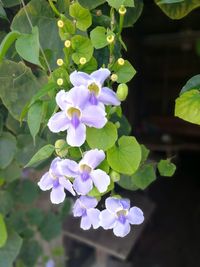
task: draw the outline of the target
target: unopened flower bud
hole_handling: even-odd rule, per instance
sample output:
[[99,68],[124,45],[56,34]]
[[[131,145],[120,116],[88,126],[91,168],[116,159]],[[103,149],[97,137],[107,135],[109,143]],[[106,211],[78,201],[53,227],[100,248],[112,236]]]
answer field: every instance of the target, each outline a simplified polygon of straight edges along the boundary
[[117,74],[113,74],[111,75],[111,79],[113,82],[117,81],[118,77],[118,75]]
[[57,84],[60,86],[64,84],[62,83],[64,82],[62,78],[58,78],[57,80]]
[[123,84],[119,84],[117,90],[116,95],[117,93],[117,96],[120,101],[124,101],[126,98],[128,94],[128,86],[126,84],[122,83]]
[[122,65],[120,66],[124,65],[125,61],[123,58],[119,58],[117,61],[119,65]]
[[126,8],[122,5],[119,9],[119,14],[121,15],[125,15],[127,11]]
[[71,41],[70,40],[66,40],[64,44],[66,48],[69,48],[71,45]]
[[65,62],[61,59],[57,59],[57,64],[58,66],[62,66],[64,63]]
[[114,183],[115,182],[116,182],[120,180],[120,174],[117,172],[113,170],[110,172],[110,177]]
[[115,125],[117,129],[120,128],[120,122],[118,120],[115,124]]
[[56,141],[55,144],[55,151],[58,156],[62,158],[66,156],[68,153],[68,146],[65,140],[61,139],[60,139]]
[[64,26],[64,22],[62,20],[58,20],[57,25],[59,28],[63,28]]
[[81,57],[79,61],[81,65],[84,65],[87,61],[85,57]]
[[109,44],[113,43],[115,38],[114,35],[110,34],[111,35],[108,35],[106,39]]

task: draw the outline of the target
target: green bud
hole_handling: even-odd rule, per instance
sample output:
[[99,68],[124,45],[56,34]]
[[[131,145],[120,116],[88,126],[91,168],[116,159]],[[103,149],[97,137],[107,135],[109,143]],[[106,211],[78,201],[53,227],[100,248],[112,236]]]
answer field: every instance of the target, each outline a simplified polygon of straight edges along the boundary
[[123,84],[119,84],[117,90],[117,96],[120,101],[124,101],[127,97],[128,93],[128,86],[126,84],[122,83]]
[[60,139],[56,141],[55,144],[55,150],[57,155],[62,158],[66,156],[68,153],[68,147],[69,147],[65,140],[61,139]]
[[114,183],[115,182],[116,182],[120,180],[120,174],[117,172],[113,170],[110,172],[110,177]]
[[120,127],[121,126],[119,121],[118,120],[115,124],[116,128],[119,129]]

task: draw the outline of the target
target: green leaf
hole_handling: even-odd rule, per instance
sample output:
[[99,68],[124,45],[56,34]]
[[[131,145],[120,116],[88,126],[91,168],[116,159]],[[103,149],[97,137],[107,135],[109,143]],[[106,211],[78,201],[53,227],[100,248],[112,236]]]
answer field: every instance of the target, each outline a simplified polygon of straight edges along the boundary
[[181,96],[176,99],[175,110],[175,116],[192,123],[200,125],[200,91],[196,90],[191,90],[182,94]]
[[7,215],[10,211],[12,208],[13,204],[13,200],[9,192],[1,190],[0,193],[0,204],[1,202],[0,209],[0,213],[4,214],[2,215]]
[[0,248],[2,248],[5,244],[7,240],[7,230],[3,215],[0,213],[0,234],[1,232],[0,237]]
[[134,76],[136,73],[136,71],[128,60],[125,60],[125,61],[124,65],[120,65],[117,63],[115,63],[114,67],[113,65],[113,70],[117,75],[118,77],[117,82],[120,83],[126,83],[130,81]]
[[181,94],[182,94],[187,91],[194,89],[196,89],[200,90],[200,74],[193,76],[192,78],[187,81],[187,82],[183,87],[180,93]]
[[134,185],[143,190],[149,186],[152,182],[156,180],[156,176],[154,166],[150,164],[145,164],[147,165],[144,165],[130,178],[133,179]]
[[166,3],[166,1],[156,0],[155,1],[155,2],[162,10],[166,15],[172,19],[180,19],[182,18],[191,12],[191,11],[200,6],[200,4],[199,0],[186,0],[177,2],[167,1],[172,3]]
[[140,146],[137,141],[134,137],[122,136],[118,141],[118,145],[114,145],[112,148],[107,151],[107,158],[108,162],[112,169],[120,173],[122,173],[130,175],[134,173],[138,168],[141,160],[141,150]]
[[50,157],[54,151],[55,149],[55,147],[53,145],[49,144],[47,145],[46,145],[39,150],[31,159],[26,165],[25,167],[29,167],[37,163]]
[[118,135],[117,134],[117,129],[115,125],[113,123],[109,122],[101,129],[91,128],[87,128],[87,139],[86,139],[91,149],[92,148],[96,148],[101,149],[105,151],[112,147],[115,143],[117,139]]
[[136,7],[133,7],[127,8],[127,11],[124,17],[124,22],[123,27],[132,27],[135,23],[140,17],[142,13],[143,9],[143,7],[144,5],[142,0],[134,0],[135,6]]
[[157,3],[160,4],[170,4],[177,3],[185,1],[186,0],[161,0]]
[[72,37],[71,41],[72,43],[72,47],[74,51],[73,55],[72,53],[72,57],[73,61],[77,64],[80,64],[80,59],[81,57],[85,57],[88,62],[92,57],[93,53],[93,47],[91,41],[86,37],[79,35],[75,35],[77,36]]
[[22,173],[22,169],[16,161],[17,160],[13,160],[6,168],[2,170],[0,168],[0,177],[4,179],[7,183],[9,183],[19,178],[20,178],[20,177]]
[[0,18],[8,20],[7,19],[7,15],[0,1]]
[[97,70],[98,65],[97,63],[97,59],[96,61],[95,57],[92,57],[89,62],[85,63],[87,64],[81,65],[79,66],[79,70],[83,72],[89,73],[89,74],[96,70]]
[[18,63],[11,61],[6,60],[0,64],[0,81],[1,85],[0,92],[0,96],[4,104],[14,118],[18,120],[20,119],[20,116],[25,104],[30,101],[30,99],[34,96],[37,91],[47,79],[47,76],[43,74],[37,79],[33,74],[30,68],[26,66],[21,62]]
[[41,101],[37,101],[31,106],[28,112],[28,116],[27,120],[30,131],[33,138],[35,144],[35,138],[39,131],[42,119],[42,111],[43,105]]
[[19,253],[20,249],[22,245],[22,239],[17,233],[12,230],[11,230],[9,231],[8,232],[8,238],[6,243],[4,247],[0,249],[0,266],[5,267],[9,267],[13,266],[14,261]]
[[69,6],[69,12],[70,16],[76,19],[76,24],[77,28],[83,31],[85,31],[91,26],[92,22],[92,18],[89,10],[83,7],[77,2]]
[[127,190],[135,191],[139,189],[138,188],[134,183],[133,178],[132,180],[132,176],[122,175],[121,176],[121,177],[119,181],[117,183],[119,186]]
[[42,249],[38,242],[34,240],[24,240],[24,242],[20,252],[19,258],[22,259],[26,267],[31,267],[37,266],[38,259],[42,252]]
[[141,144],[141,152],[142,154],[141,163],[144,163],[147,159],[149,155],[150,151],[151,150],[147,149],[145,145]]
[[110,167],[106,159],[105,160],[104,159],[98,167],[98,169],[100,169],[106,172],[107,173],[109,173]]
[[94,9],[99,6],[106,2],[106,0],[94,0],[96,1],[92,0],[79,0],[77,1],[81,4],[80,5],[90,10],[93,9]]
[[118,10],[119,9],[121,5],[123,5],[127,7],[134,7],[134,0],[107,0],[108,4],[112,7],[113,7]]
[[96,187],[92,187],[94,188],[88,193],[88,197],[89,196],[93,197],[98,198],[104,195],[113,190],[114,186],[114,183],[111,179],[110,184],[107,189],[106,192],[102,193],[100,193]]
[[20,4],[20,0],[1,0],[1,2],[2,2],[4,7],[12,7]]
[[38,196],[38,186],[33,182],[29,180],[25,180],[21,182],[16,186],[16,191],[15,196],[18,202],[25,204],[32,204],[32,203]]
[[171,162],[170,159],[166,159],[168,160],[160,160],[160,162],[158,164],[158,169],[161,176],[163,176],[170,177],[174,175],[176,169],[176,165]]
[[16,39],[20,37],[22,35],[17,31],[12,31],[6,35],[1,43],[0,48],[0,61],[1,63],[8,50]]
[[24,34],[20,36],[17,40],[15,45],[17,53],[24,59],[27,61],[39,66],[41,66],[41,64],[39,60],[39,53],[40,49],[39,38],[39,34],[38,27],[33,27],[32,32],[31,34]]
[[0,152],[1,150],[0,157],[0,167],[1,169],[5,169],[12,161],[16,152],[16,139],[11,133],[7,132],[3,132],[3,133],[0,137]]
[[26,215],[28,220],[31,225],[36,225],[37,227],[40,226],[40,225],[42,222],[44,218],[44,212],[40,209],[36,208],[32,208],[32,209],[28,211]]
[[90,33],[90,36],[92,44],[96,49],[99,49],[104,47],[108,45],[107,38],[106,40],[107,34],[107,32],[105,28],[101,26],[97,26],[97,27],[93,29]]

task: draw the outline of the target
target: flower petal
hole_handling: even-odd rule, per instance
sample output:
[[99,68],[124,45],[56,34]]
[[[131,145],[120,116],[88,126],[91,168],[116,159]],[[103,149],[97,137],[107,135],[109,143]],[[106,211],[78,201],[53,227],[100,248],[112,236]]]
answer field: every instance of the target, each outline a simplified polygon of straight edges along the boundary
[[73,209],[73,213],[74,217],[79,217],[83,216],[83,215],[86,211],[85,207],[84,209],[82,204],[80,200],[80,199],[81,198],[77,199],[75,203],[74,204]]
[[125,224],[123,224],[119,222],[118,221],[113,229],[114,234],[119,237],[123,237],[127,235],[130,231],[131,227],[130,229],[130,223],[129,225],[128,221],[126,221]]
[[106,114],[104,110],[100,106],[88,105],[88,106],[82,110],[82,114],[81,121],[88,126],[91,127],[99,128],[103,128],[105,125],[107,121]]
[[130,200],[128,199],[121,199],[119,200],[121,205],[122,205],[123,209],[128,209],[129,211],[130,207]]
[[83,195],[87,194],[93,187],[93,183],[91,179],[85,180],[87,181],[81,181],[83,180],[79,177],[75,178],[73,185],[73,186],[75,190],[78,194]]
[[117,97],[115,92],[109,88],[105,87],[104,86],[101,90],[101,92],[98,98],[98,100],[105,104],[106,105],[113,105],[117,106],[120,105],[120,102]]
[[144,217],[143,213],[141,209],[137,207],[132,207],[130,210],[128,215],[127,216],[128,221],[132,224],[139,225],[139,224],[143,223],[144,219]]
[[64,187],[61,185],[58,186],[54,188],[53,187],[50,195],[51,202],[54,204],[58,204],[63,202],[65,198],[66,195],[64,191]]
[[69,180],[64,177],[60,177],[59,180],[60,185],[61,185],[68,191],[73,195],[75,196],[76,194],[74,190],[73,189],[72,184]]
[[83,230],[87,230],[91,228],[91,223],[89,217],[86,215],[81,218],[81,222],[80,226]]
[[97,206],[98,202],[96,198],[88,196],[82,196],[78,199],[81,201],[82,205],[83,206],[87,209],[94,208]]
[[91,80],[90,75],[86,74],[88,73],[74,71],[74,72],[70,74],[70,80],[74,87],[75,86],[80,86],[82,85],[87,86],[90,80]]
[[56,96],[56,103],[57,103],[61,110],[65,111],[66,109],[67,103],[68,105],[67,100],[67,93],[63,90],[62,90],[58,92]]
[[118,211],[123,209],[123,206],[121,204],[119,199],[112,197],[108,197],[105,202],[106,210],[107,208],[109,212],[110,210],[110,212],[115,214]]
[[105,229],[112,229],[114,226],[116,222],[116,218],[114,214],[110,213],[109,211],[105,209],[106,210],[101,211],[100,216],[99,214],[100,222],[100,226],[101,226]]
[[48,126],[51,132],[57,133],[61,131],[63,131],[67,129],[68,129],[69,125],[70,125],[70,121],[69,120],[65,114],[66,113],[62,111],[57,113],[56,113],[49,119]]
[[67,143],[72,146],[77,147],[81,146],[85,141],[86,137],[86,126],[82,123],[80,123],[78,127],[75,129],[71,124],[70,126],[67,133]]
[[103,171],[99,169],[95,170],[93,170],[90,175],[91,175],[91,177],[95,185],[99,191],[101,193],[105,192],[107,189],[110,183],[110,177]]
[[84,86],[80,86],[78,87],[74,87],[69,91],[67,93],[67,99],[71,106],[80,108],[80,110],[87,104],[89,100],[90,94],[89,90],[85,87]]
[[105,159],[105,154],[103,150],[93,149],[92,150],[85,152],[82,160],[80,161],[79,166],[84,164],[89,166],[94,169],[95,168]]
[[108,69],[104,68],[100,68],[99,70],[95,71],[90,75],[91,77],[92,78],[96,81],[102,85],[109,76],[110,75],[110,71]]
[[72,177],[74,178],[78,176],[79,174],[79,169],[78,165],[75,161],[67,159],[63,159],[59,164],[59,169],[61,174],[68,177]]
[[43,175],[38,183],[38,187],[39,186],[41,190],[45,191],[51,189],[53,186],[53,180],[50,176],[48,171],[47,173],[46,173]]
[[100,212],[98,209],[92,208],[90,209],[88,209],[87,212],[88,217],[94,229],[97,229],[99,226],[99,222],[100,222],[99,218]]

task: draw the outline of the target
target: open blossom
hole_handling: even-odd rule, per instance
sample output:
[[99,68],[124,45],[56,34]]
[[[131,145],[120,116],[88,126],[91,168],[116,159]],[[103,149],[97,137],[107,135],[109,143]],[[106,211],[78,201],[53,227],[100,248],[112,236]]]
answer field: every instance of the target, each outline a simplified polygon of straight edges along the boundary
[[86,136],[86,126],[97,128],[103,128],[107,121],[105,111],[102,106],[97,106],[89,105],[88,98],[89,98],[88,94],[85,89],[81,86],[72,88],[68,93],[62,90],[56,95],[56,101],[61,110],[62,111],[58,112],[51,117],[48,123],[48,127],[52,132],[56,133],[67,130],[67,143],[72,146],[81,146],[85,142]]
[[70,79],[71,83],[75,86],[79,86],[83,85],[85,87],[89,94],[89,100],[92,105],[97,105],[100,103],[102,103],[106,105],[120,105],[120,102],[117,97],[114,91],[107,87],[103,87],[103,84],[110,74],[109,70],[105,68],[100,68],[99,70],[95,71],[89,75],[89,74],[83,72],[79,72],[75,71],[70,75]]
[[141,224],[144,220],[144,218],[142,210],[137,207],[134,207],[130,208],[130,201],[127,199],[120,199],[112,197],[110,197],[106,199],[105,203],[106,209],[101,212],[100,217],[100,225],[105,229],[113,229],[113,231],[116,236],[123,237],[127,235],[130,231],[130,224],[134,224],[137,225]]
[[105,154],[102,150],[94,149],[93,150],[87,151],[84,155],[81,161],[80,161],[78,165],[76,162],[66,159],[61,163],[62,172],[67,174],[65,175],[69,176],[74,177],[73,187],[78,194],[83,195],[87,194],[88,192],[92,190],[93,186],[94,185],[95,185],[100,193],[102,193],[106,191],[110,183],[110,177],[103,171],[99,169],[95,169],[104,159],[105,158]]
[[74,205],[73,210],[73,215],[76,217],[81,217],[81,222],[80,227],[85,230],[87,230],[91,228],[92,225],[94,229],[97,229],[99,226],[99,216],[100,212],[99,210],[94,207],[96,207],[98,203],[96,199],[92,197],[86,196],[82,196],[78,199],[77,199]]
[[57,157],[51,163],[49,171],[44,174],[38,183],[40,189],[44,191],[52,189],[50,195],[51,202],[55,204],[58,204],[64,201],[66,195],[65,193],[65,189],[71,193],[73,195],[75,195],[71,182],[68,180],[62,172],[59,166],[62,161],[63,160],[58,157]]

